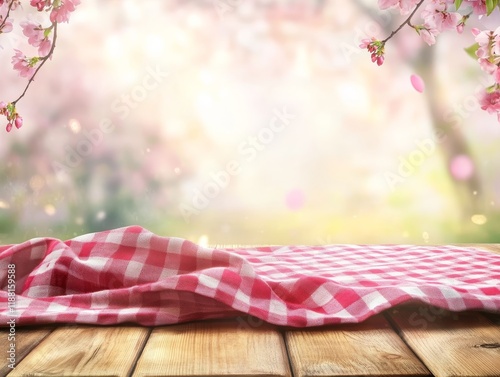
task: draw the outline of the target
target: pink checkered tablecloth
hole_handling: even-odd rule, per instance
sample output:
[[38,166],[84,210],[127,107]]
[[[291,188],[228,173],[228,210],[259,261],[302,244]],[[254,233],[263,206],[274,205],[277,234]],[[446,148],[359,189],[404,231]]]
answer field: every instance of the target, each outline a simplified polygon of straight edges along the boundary
[[131,322],[149,326],[171,324],[194,320],[249,314],[274,324],[301,327],[338,323],[359,322],[383,310],[401,303],[415,300],[453,311],[478,310],[500,312],[500,256],[479,249],[450,246],[366,245],[288,246],[245,248],[207,248],[179,238],[158,236],[138,226],[124,228],[84,235],[64,242],[50,238],[36,238],[20,244],[0,247],[0,326],[4,326],[14,317],[17,324],[60,323],[113,324]]

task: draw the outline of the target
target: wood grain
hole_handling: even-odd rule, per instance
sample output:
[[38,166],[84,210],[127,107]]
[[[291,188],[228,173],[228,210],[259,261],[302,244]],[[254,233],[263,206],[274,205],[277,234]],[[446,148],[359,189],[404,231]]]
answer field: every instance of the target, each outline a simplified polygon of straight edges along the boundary
[[387,321],[381,315],[377,315],[359,324],[346,324],[306,330],[290,330],[285,333],[285,337],[293,371],[295,377],[316,376],[430,376],[429,372],[393,330]]
[[500,348],[495,346],[500,343],[500,328],[478,312],[466,312],[456,313],[427,306],[406,306],[389,311],[391,319],[399,330],[402,337],[436,377],[483,376],[500,376]]
[[31,376],[85,376],[89,377],[94,376],[105,377],[103,376],[123,377],[128,376],[136,360],[139,353],[142,349],[149,332],[147,328],[123,326],[115,327],[78,326],[64,326],[56,329],[41,342],[8,376],[12,377]]
[[500,244],[466,244],[460,246],[471,247],[479,248],[495,253],[500,254]]
[[51,326],[38,326],[34,327],[23,327],[25,328],[16,327],[15,338],[10,340],[8,339],[9,331],[3,328],[0,332],[0,351],[3,355],[0,359],[0,376],[4,376],[13,369],[8,367],[9,363],[6,357],[3,357],[8,355],[7,351],[10,349],[10,344],[13,343],[15,350],[15,357],[16,361],[15,365],[18,365],[23,358],[47,336],[54,328]]
[[199,322],[188,324],[155,328],[139,360],[133,376],[138,377],[154,376],[156,377],[181,376],[290,376],[290,371],[283,339],[280,333],[273,326],[253,321],[250,325],[232,320],[223,321]]

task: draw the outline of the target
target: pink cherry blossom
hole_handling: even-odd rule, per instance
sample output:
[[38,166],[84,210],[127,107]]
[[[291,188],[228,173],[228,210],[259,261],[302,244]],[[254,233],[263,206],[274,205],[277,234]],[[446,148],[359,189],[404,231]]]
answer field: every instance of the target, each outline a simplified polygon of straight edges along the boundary
[[494,74],[496,71],[498,67],[494,64],[490,62],[487,58],[479,58],[478,61],[480,66],[482,70],[489,74]]
[[481,108],[491,114],[496,113],[499,120],[500,122],[500,90],[498,89],[491,93],[487,91],[485,91],[480,99],[480,102]]
[[439,32],[446,30],[455,29],[458,25],[462,18],[462,16],[457,12],[447,12],[447,4],[441,1],[433,1],[427,5],[421,15],[424,20],[425,24],[435,27]]
[[482,70],[494,76],[496,83],[499,83],[499,78],[500,74],[498,73],[500,64],[500,26],[495,31],[487,30],[481,31],[477,29],[472,30],[473,35],[475,35],[475,39],[479,46],[476,52],[476,56],[478,57],[478,62]]
[[6,132],[10,132],[14,126],[18,129],[22,127],[23,123],[23,118],[17,113],[15,108],[15,104],[11,103],[7,104],[4,101],[0,102],[0,115],[2,115],[6,117],[8,122],[6,126]]
[[419,0],[378,0],[378,4],[380,9],[384,10],[385,9],[396,7],[400,10],[401,14],[407,14],[411,12],[415,7]]
[[500,56],[500,27],[499,27],[493,32],[492,43],[492,50],[495,55]]
[[371,54],[371,60],[376,63],[380,66],[384,63],[384,51],[385,41],[379,41],[373,37],[370,39],[364,39],[361,41],[360,48],[367,49]]
[[492,31],[488,30],[479,31],[478,29],[473,29],[473,33],[475,36],[475,40],[479,45],[481,47],[485,47],[489,45],[490,39],[492,36]]
[[30,3],[30,5],[36,8],[37,8],[38,11],[42,11],[44,8],[50,4],[50,1],[44,0],[31,0]]
[[423,41],[429,45],[430,46],[436,43],[436,36],[439,35],[439,31],[435,28],[428,25],[424,25],[420,30],[418,30],[419,34]]
[[47,56],[49,54],[52,44],[52,42],[45,35],[45,29],[41,25],[37,25],[31,22],[28,21],[20,23],[23,29],[23,33],[28,39],[28,43],[34,47],[38,47],[39,55],[43,57]]
[[472,6],[474,14],[479,16],[484,15],[487,13],[486,2],[486,0],[467,0],[469,1],[465,1],[471,6]]
[[44,29],[40,26],[42,25],[37,25],[29,21],[25,21],[20,23],[21,27],[22,27],[23,33],[27,38],[28,36],[28,42],[31,46],[38,47],[44,38]]
[[[420,36],[423,41],[429,45],[434,45],[441,32],[454,29],[458,34],[462,34],[470,17],[474,16],[478,19],[487,14],[487,9],[493,4],[487,4],[487,0],[465,0],[458,2],[454,0],[378,0],[379,9],[398,8],[401,14],[410,14],[399,26],[394,28],[392,32],[386,39],[378,40],[374,38],[361,40],[360,47],[370,52],[372,61],[380,65],[384,62],[384,49],[387,42],[405,26],[413,28]],[[481,102],[483,110],[496,113],[500,122],[500,93],[500,25],[495,31],[472,28],[472,32],[478,45],[475,51],[480,68],[493,77],[494,83],[482,97]],[[422,92],[425,86],[418,76],[412,74],[411,83],[417,91]],[[423,24],[415,24],[414,19],[418,14],[423,20]],[[495,5],[492,11],[498,12]]]
[[35,69],[29,62],[27,57],[19,50],[15,49],[14,51],[16,52],[13,58],[12,59],[13,68],[18,71],[21,77],[25,77],[28,78],[32,77],[35,71]]
[[50,52],[52,46],[52,42],[47,38],[44,38],[40,43],[38,51],[40,56],[43,57],[47,56]]
[[369,48],[367,47],[372,43],[372,39],[364,38],[366,39],[362,39],[360,44],[359,47],[363,49]]
[[75,10],[76,6],[80,4],[80,0],[61,0],[60,6],[56,8],[53,8],[50,17],[51,22],[68,22],[70,13]]
[[498,83],[500,86],[500,67],[497,67],[497,68],[494,74],[493,75],[493,76],[497,85]]
[[[15,100],[7,104],[4,102],[0,102],[0,115],[7,118],[7,125],[6,130],[11,131],[12,127],[20,128],[23,124],[23,118],[16,112],[16,104],[25,94],[38,70],[51,56],[54,45],[55,32],[53,33],[58,23],[63,22],[68,22],[69,17],[82,0],[30,0],[29,4],[40,12],[45,11],[51,24],[45,27],[41,25],[28,21],[19,23],[25,36],[29,45],[38,48],[38,56],[28,58],[20,49],[15,49],[15,54],[12,58],[12,63],[14,70],[18,72],[21,77],[30,79],[21,95]],[[8,18],[14,14],[13,12],[21,5],[21,0],[0,0],[0,34],[10,32],[14,27],[12,19]]]

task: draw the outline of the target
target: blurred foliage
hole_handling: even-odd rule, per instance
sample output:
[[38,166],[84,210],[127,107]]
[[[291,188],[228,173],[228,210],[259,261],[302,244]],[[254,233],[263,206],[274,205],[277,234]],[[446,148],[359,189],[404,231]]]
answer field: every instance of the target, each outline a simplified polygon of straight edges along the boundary
[[[0,244],[21,242],[32,237],[45,236],[67,239],[81,234],[135,224],[162,235],[182,237],[197,241],[205,235],[211,244],[423,243],[500,242],[500,225],[499,126],[494,118],[477,110],[458,110],[481,83],[482,75],[457,45],[470,45],[468,37],[443,36],[432,61],[426,62],[439,76],[424,96],[412,89],[409,80],[421,44],[417,36],[403,33],[389,49],[383,68],[372,65],[367,54],[357,48],[359,38],[370,32],[384,33],[355,2],[328,1],[264,2],[237,2],[221,13],[221,1],[176,1],[90,0],[83,2],[69,25],[61,27],[57,51],[19,107],[25,118],[25,127],[1,138],[0,145]],[[450,163],[436,137],[429,105],[438,105],[438,120],[452,117],[465,137],[482,190],[475,193],[450,173]],[[220,185],[214,197],[186,221],[180,206],[193,206],[193,200],[233,161],[239,162],[240,172],[226,185]],[[419,151],[417,142],[434,139],[437,151],[430,153],[405,177],[398,172],[402,162]],[[0,76],[1,99],[16,94],[23,82],[11,74]],[[285,108],[295,118],[280,132],[268,130],[277,112]],[[12,45],[0,51],[0,69],[7,73]],[[397,186],[387,183],[388,172],[400,176]],[[466,204],[471,198],[477,202],[476,213],[470,213]],[[473,214],[483,215],[478,224],[472,221]],[[260,135],[268,141],[253,145]]]

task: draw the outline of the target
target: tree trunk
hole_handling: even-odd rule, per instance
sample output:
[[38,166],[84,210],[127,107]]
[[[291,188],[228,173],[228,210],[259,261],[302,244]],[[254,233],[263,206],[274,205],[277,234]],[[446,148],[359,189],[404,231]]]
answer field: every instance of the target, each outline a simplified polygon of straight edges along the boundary
[[[431,118],[436,141],[442,152],[446,165],[446,171],[456,190],[457,198],[460,203],[463,216],[468,218],[472,215],[481,211],[481,199],[482,195],[481,182],[478,169],[470,150],[468,143],[461,128],[455,123],[445,119],[445,115],[449,104],[439,95],[440,91],[439,84],[435,70],[435,56],[434,49],[432,46],[423,48],[418,60],[414,65],[426,84],[426,98]],[[450,165],[454,157],[460,155],[465,155],[469,157],[473,163],[474,169],[471,176],[465,180],[458,180],[451,174]]]

